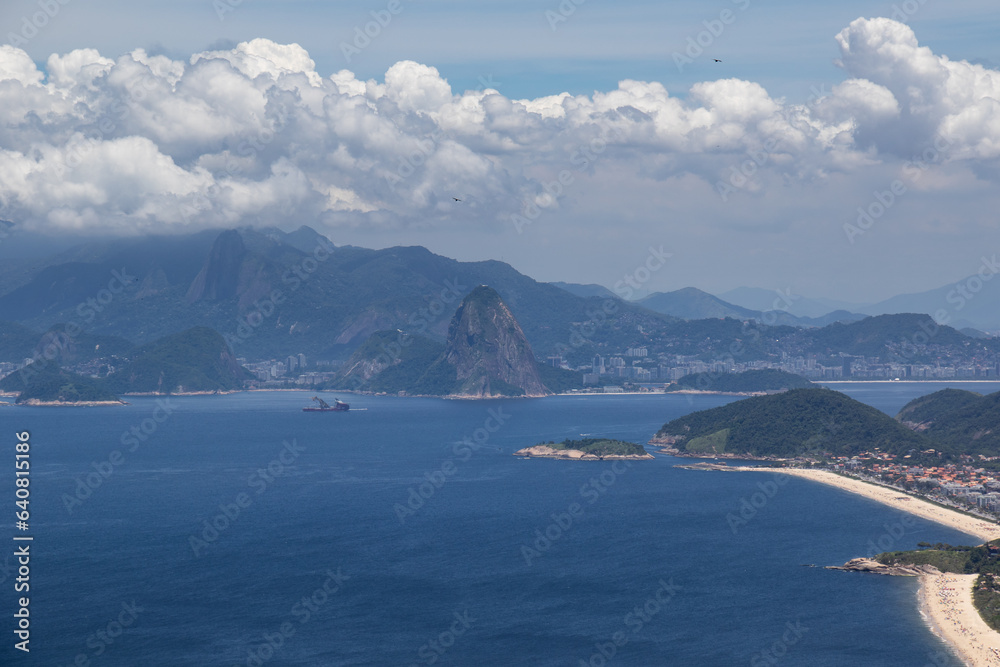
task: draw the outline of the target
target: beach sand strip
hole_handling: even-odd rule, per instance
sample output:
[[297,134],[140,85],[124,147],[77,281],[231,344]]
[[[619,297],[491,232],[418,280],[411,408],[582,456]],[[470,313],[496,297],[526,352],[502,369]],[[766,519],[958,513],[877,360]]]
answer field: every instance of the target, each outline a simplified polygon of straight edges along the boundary
[[867,498],[899,510],[952,528],[977,538],[980,544],[987,541],[1000,538],[1000,526],[987,520],[978,518],[945,508],[917,497],[906,494],[897,490],[846,477],[828,471],[787,468],[783,469],[733,466],[731,470],[766,472],[774,473],[779,472],[826,484]]
[[[969,667],[1000,666],[1000,634],[987,625],[973,605],[972,590],[977,575],[946,574],[920,576],[920,590],[918,594],[922,615],[933,632],[952,647]],[[899,510],[952,528],[977,538],[982,542],[1000,538],[1000,525],[945,508],[893,489],[842,476],[828,471],[799,469],[781,469],[780,472],[833,486],[862,496]],[[778,473],[775,468],[735,467],[731,470]]]
[[977,575],[942,574],[921,576],[919,596],[922,614],[934,633],[954,648],[965,664],[972,667],[1000,666],[1000,634],[992,630],[983,620],[973,605],[972,591]]

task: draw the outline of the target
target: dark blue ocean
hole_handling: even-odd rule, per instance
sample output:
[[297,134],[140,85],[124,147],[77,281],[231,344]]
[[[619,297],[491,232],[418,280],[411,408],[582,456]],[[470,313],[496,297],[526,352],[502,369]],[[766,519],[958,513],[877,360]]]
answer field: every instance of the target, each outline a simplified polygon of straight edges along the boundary
[[[129,406],[108,408],[0,408],[4,455],[0,461],[4,548],[0,554],[1,665],[568,665],[941,665],[948,649],[921,623],[914,579],[867,576],[821,569],[870,552],[874,544],[907,550],[920,541],[970,542],[962,534],[822,485],[763,474],[721,474],[678,469],[670,456],[633,464],[519,459],[511,452],[541,441],[591,434],[644,442],[667,420],[735,399],[721,396],[597,396],[491,401],[467,401],[342,395],[353,404],[351,413],[302,413],[308,392],[269,392],[162,399],[134,398]],[[834,384],[836,388],[893,415],[906,402],[944,384]],[[15,530],[14,433],[31,431],[30,521],[28,531]],[[16,593],[15,535],[30,536],[30,593]],[[17,597],[30,596],[30,654],[14,649]],[[994,392],[1000,385],[961,385]]]

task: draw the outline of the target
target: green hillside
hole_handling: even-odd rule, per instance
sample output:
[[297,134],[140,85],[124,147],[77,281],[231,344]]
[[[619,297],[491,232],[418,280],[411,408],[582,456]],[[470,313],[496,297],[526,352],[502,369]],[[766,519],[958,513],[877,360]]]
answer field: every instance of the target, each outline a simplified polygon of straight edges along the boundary
[[822,388],[793,389],[783,393],[748,398],[715,408],[690,414],[665,424],[656,435],[656,439],[674,438],[676,448],[685,453],[791,457],[808,452],[828,452],[834,455],[854,455],[877,448],[890,453],[905,453],[912,449],[926,449],[930,445],[927,438],[906,428],[880,411],[838,392]]
[[24,403],[32,399],[47,402],[81,402],[114,401],[120,400],[105,380],[87,377],[62,370],[54,363],[44,364],[40,363],[36,372],[23,374],[15,372],[0,380],[0,390],[7,392],[19,392],[16,403]]
[[130,354],[131,360],[121,369],[108,377],[109,385],[115,390],[122,393],[134,392],[139,393],[153,392],[162,393],[228,391],[242,388],[245,381],[251,378],[250,374],[238,364],[222,336],[214,330],[204,327],[196,327],[140,347]]
[[450,393],[456,381],[454,369],[431,369],[435,361],[440,358],[446,345],[422,336],[407,334],[394,330],[376,332],[367,338],[350,357],[336,377],[324,384],[323,388],[394,393],[405,391],[412,394],[425,394],[442,395]]
[[548,364],[538,363],[538,373],[542,381],[548,389],[554,393],[562,393],[570,390],[583,388],[583,373],[578,371],[574,371],[561,368],[557,368]]
[[983,398],[982,394],[958,389],[948,388],[915,399],[906,404],[895,417],[898,420],[923,430],[949,413],[959,410],[978,403]]
[[965,454],[981,454],[992,456],[1000,455],[1000,392],[982,396],[971,392],[947,389],[910,401],[897,415],[897,419],[912,425],[943,446]]

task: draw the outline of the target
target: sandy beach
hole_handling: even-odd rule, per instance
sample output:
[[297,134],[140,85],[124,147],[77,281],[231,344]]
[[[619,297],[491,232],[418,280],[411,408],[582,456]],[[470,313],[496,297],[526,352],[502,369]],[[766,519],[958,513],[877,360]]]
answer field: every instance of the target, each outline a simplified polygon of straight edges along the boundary
[[934,633],[953,647],[967,665],[977,667],[1000,665],[1000,634],[992,630],[982,619],[973,605],[972,590],[977,575],[942,574],[922,576],[919,594],[922,614]]
[[[940,574],[921,576],[919,596],[922,614],[932,631],[951,646],[967,665],[973,667],[1000,666],[1000,633],[993,630],[982,620],[972,601],[972,588],[977,575]],[[980,543],[1000,537],[1000,525],[941,507],[898,491],[820,470],[784,469],[784,473],[827,484],[863,496],[899,510],[947,526],[976,537]],[[776,472],[773,468],[733,467],[734,470]]]
[[[821,470],[792,469],[781,469],[782,473],[796,476],[830,485],[865,497],[902,511],[955,529],[977,538],[980,544],[986,541],[1000,538],[1000,525],[951,510],[889,488],[876,485]],[[776,469],[770,468],[740,467],[733,466],[732,470],[747,471],[764,471],[774,473]]]

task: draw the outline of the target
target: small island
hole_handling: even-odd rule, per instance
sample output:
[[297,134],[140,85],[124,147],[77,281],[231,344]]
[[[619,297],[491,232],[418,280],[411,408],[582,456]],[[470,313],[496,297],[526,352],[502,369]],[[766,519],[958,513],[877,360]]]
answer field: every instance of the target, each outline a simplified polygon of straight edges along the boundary
[[513,452],[515,456],[568,459],[575,460],[637,460],[654,459],[653,455],[646,452],[643,446],[635,443],[605,438],[586,438],[579,440],[565,440],[559,443],[547,442]]

